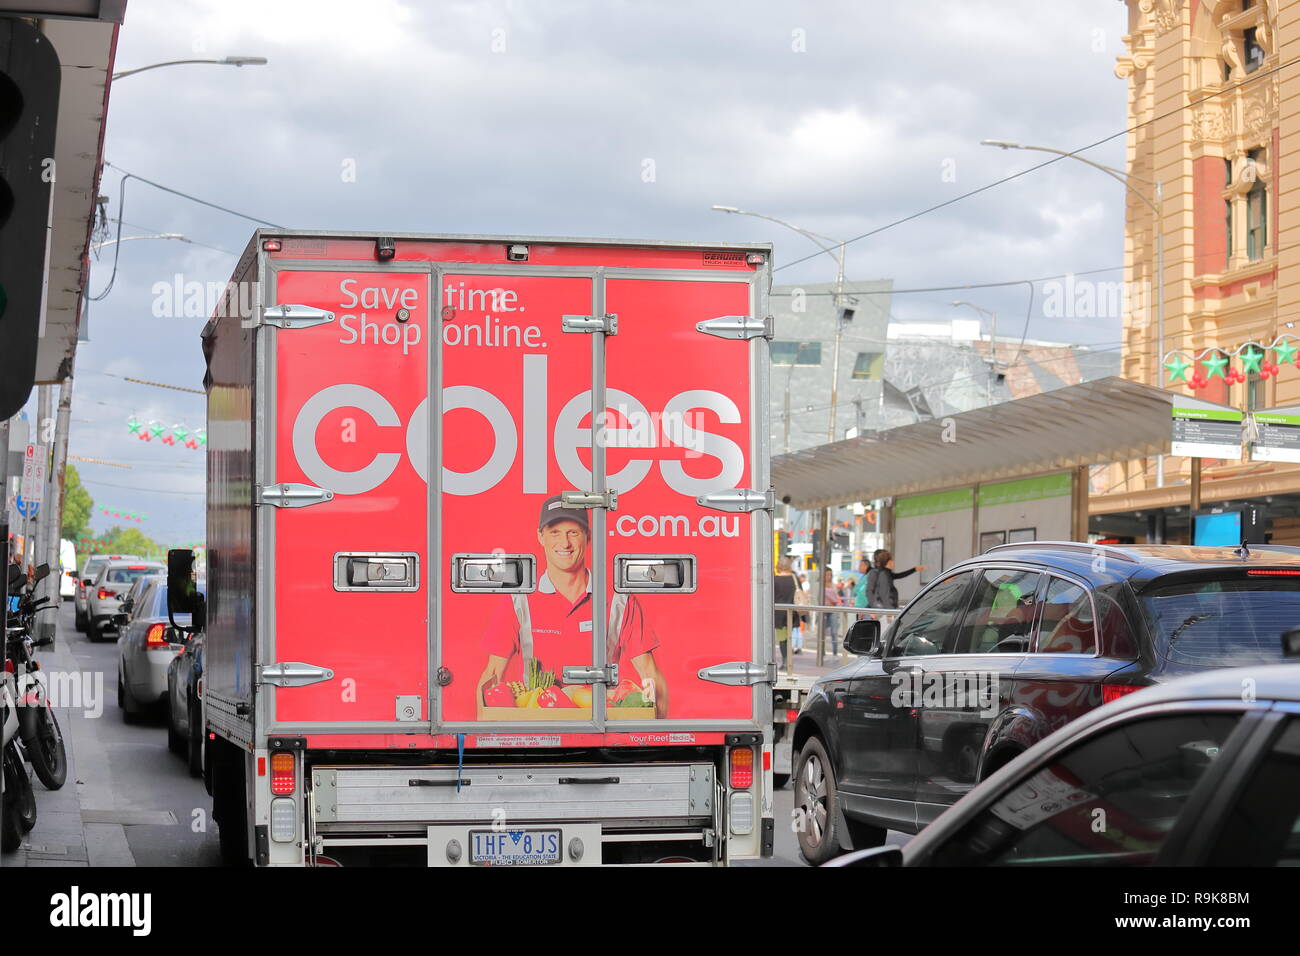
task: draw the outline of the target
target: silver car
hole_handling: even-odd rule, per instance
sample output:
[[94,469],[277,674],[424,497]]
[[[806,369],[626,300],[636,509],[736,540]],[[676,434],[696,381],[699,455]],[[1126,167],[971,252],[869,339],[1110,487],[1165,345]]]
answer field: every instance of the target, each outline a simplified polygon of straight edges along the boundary
[[140,560],[138,556],[122,554],[99,554],[89,556],[78,575],[74,597],[74,606],[75,628],[78,632],[86,632],[88,628],[87,608],[90,590],[94,585],[100,571],[110,560]]
[[[131,722],[146,710],[156,710],[166,703],[168,691],[168,671],[173,658],[184,649],[184,635],[174,629],[169,620],[167,608],[167,582],[165,576],[150,576],[143,580],[118,638],[119,663],[118,684],[118,704],[126,721]],[[190,624],[190,615],[176,615],[176,623],[183,625]]]
[[121,603],[138,578],[166,573],[166,569],[161,563],[127,560],[111,560],[101,567],[93,585],[88,589],[87,610],[87,632],[91,640],[104,639],[106,631],[115,631],[117,627],[116,617],[120,614]]

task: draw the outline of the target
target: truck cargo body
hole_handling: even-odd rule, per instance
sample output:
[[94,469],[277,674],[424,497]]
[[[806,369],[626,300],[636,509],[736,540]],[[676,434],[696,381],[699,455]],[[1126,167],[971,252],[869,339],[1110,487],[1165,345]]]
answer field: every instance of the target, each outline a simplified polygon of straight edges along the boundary
[[429,865],[585,865],[672,860],[714,864],[771,851],[771,534],[767,407],[769,247],[623,241],[261,231],[254,236],[202,338],[208,365],[208,604],[203,712],[210,735],[206,774],[226,856],[268,864],[301,864],[397,849]]

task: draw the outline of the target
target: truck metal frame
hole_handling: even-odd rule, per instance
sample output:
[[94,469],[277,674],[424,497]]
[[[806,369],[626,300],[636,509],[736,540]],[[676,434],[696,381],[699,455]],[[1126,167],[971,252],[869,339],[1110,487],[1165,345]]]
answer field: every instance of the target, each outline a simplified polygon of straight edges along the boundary
[[[606,315],[605,289],[623,280],[743,283],[748,307],[737,331],[709,332],[748,350],[747,459],[743,488],[769,492],[768,370],[770,246],[627,240],[261,230],[254,234],[202,339],[208,362],[208,613],[203,711],[209,738],[205,775],[227,856],[240,856],[232,830],[244,830],[246,855],[259,864],[310,864],[332,847],[424,847],[431,865],[466,865],[442,850],[503,822],[460,794],[497,792],[509,821],[560,822],[589,848],[562,865],[653,859],[656,844],[704,864],[771,853],[772,662],[771,651],[771,494],[736,508],[749,540],[749,649],[740,659],[701,669],[700,680],[749,688],[748,717],[656,717],[609,722],[606,684],[594,680],[590,720],[444,720],[442,688],[451,682],[441,632],[449,555],[441,534],[444,372],[442,320],[445,276],[576,278],[592,283],[591,316]],[[428,506],[426,557],[413,588],[427,594],[428,661],[423,694],[399,701],[395,719],[305,720],[281,713],[277,702],[286,690],[336,679],[331,661],[285,660],[279,647],[277,525],[284,513],[335,499],[332,489],[283,482],[276,450],[281,415],[278,349],[302,332],[292,324],[312,311],[281,296],[282,276],[321,273],[423,276],[427,296]],[[729,749],[754,747],[753,822],[745,833],[730,832],[734,794],[726,775]],[[607,594],[606,551],[614,533],[605,507],[591,508],[591,593]],[[293,754],[294,838],[284,841],[285,797],[272,794],[270,777]],[[595,332],[591,363],[592,423],[605,412],[604,330]],[[605,669],[605,604],[592,600],[592,670]],[[722,263],[716,268],[638,266],[636,258],[678,253]],[[605,486],[604,447],[592,442],[592,493]],[[511,256],[520,248],[533,251],[532,262],[484,262],[486,248]],[[368,253],[383,243],[403,253],[384,260]],[[368,621],[338,621],[361,634]],[[680,542],[655,549],[656,554],[683,550]],[[611,844],[640,853],[610,853]],[[572,265],[575,252],[590,261]]]

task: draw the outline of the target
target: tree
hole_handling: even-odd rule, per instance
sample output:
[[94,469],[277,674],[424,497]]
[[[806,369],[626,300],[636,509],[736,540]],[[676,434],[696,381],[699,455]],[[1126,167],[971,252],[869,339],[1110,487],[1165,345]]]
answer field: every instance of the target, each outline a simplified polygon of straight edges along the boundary
[[76,467],[67,466],[65,476],[61,533],[62,537],[73,541],[90,533],[88,522],[93,508],[93,499],[81,482]]
[[113,526],[100,539],[105,545],[103,550],[115,553],[138,555],[142,557],[154,557],[163,553],[163,549],[155,542],[146,536],[137,528],[123,528],[119,526]]

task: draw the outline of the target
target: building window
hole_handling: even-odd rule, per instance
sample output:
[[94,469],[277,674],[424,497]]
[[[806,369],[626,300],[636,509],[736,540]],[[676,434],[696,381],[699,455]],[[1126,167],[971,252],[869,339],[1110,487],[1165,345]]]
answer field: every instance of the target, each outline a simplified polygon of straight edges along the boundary
[[877,352],[858,352],[852,375],[853,380],[877,380],[882,379],[884,354]]
[[1258,373],[1250,372],[1248,375],[1246,400],[1247,400],[1246,411],[1255,411],[1259,406],[1260,400],[1263,399],[1263,380]]
[[1246,73],[1252,73],[1263,64],[1265,57],[1264,49],[1257,43],[1257,28],[1251,27],[1243,30],[1244,64]]
[[821,342],[805,342],[777,340],[772,342],[770,347],[771,361],[773,365],[788,366],[821,366]]
[[1264,182],[1258,178],[1255,167],[1265,161],[1265,152],[1262,148],[1249,151],[1247,159],[1249,178],[1253,183],[1247,195],[1247,257],[1249,261],[1255,261],[1263,257],[1267,241],[1267,188]]

